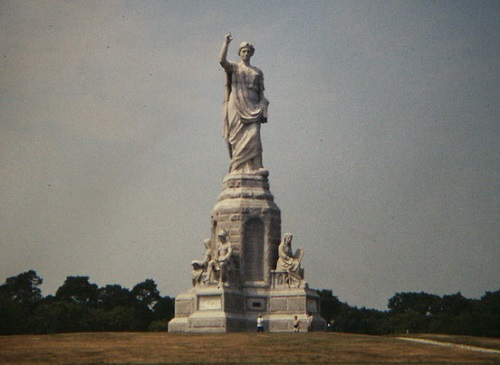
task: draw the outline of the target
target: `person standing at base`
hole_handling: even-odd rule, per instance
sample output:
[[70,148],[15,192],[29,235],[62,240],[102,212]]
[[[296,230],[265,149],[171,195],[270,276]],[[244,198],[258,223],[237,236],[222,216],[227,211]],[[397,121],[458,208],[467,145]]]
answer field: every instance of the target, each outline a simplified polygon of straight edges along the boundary
[[263,319],[261,315],[259,315],[257,319],[257,332],[264,332],[264,328]]
[[295,315],[294,318],[293,324],[294,332],[297,332],[297,334],[300,330],[300,322],[297,315]]

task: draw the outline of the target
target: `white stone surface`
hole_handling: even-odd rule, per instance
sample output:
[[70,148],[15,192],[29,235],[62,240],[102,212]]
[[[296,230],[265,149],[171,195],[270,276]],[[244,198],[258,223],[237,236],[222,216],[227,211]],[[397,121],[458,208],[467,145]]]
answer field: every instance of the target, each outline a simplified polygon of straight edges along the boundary
[[250,65],[251,46],[247,44],[240,48],[242,61],[237,64],[226,60],[227,47],[232,37],[226,37],[220,56],[221,64],[227,72],[229,81],[225,103],[225,136],[230,148],[231,165],[230,172],[224,177],[222,189],[211,215],[210,238],[205,240],[205,257],[203,261],[192,261],[192,289],[176,297],[176,316],[169,324],[169,332],[220,332],[255,331],[257,315],[262,315],[267,330],[274,332],[292,331],[294,315],[305,323],[308,311],[313,313],[317,330],[326,329],[326,323],[319,315],[319,297],[315,291],[308,288],[301,263],[303,253],[300,249],[294,254],[291,250],[291,235],[284,237],[280,256],[278,247],[281,240],[281,213],[270,191],[267,170],[262,169],[262,148],[260,144],[260,124],[267,121],[267,102],[263,94],[263,75],[259,70]]

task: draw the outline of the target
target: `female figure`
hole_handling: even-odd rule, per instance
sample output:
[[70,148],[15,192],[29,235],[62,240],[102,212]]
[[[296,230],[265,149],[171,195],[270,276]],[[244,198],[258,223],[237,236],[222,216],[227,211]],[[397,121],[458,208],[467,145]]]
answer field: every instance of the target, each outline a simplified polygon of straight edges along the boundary
[[287,284],[298,287],[303,279],[300,265],[303,257],[303,251],[299,248],[294,255],[291,246],[292,239],[293,237],[290,233],[286,233],[283,238],[283,239],[278,247],[278,255],[279,257],[277,262],[276,271],[284,271],[288,273],[287,278]]
[[250,60],[254,53],[254,46],[247,42],[243,42],[239,48],[240,62],[232,62],[227,60],[228,45],[233,40],[229,33],[225,38],[220,54],[220,63],[227,75],[223,115],[224,119],[223,136],[228,145],[231,162],[229,172],[242,172],[246,173],[259,172],[263,170],[262,159],[262,147],[260,135],[260,123],[267,123],[267,107],[269,102],[264,96],[264,83],[262,71],[250,64]]

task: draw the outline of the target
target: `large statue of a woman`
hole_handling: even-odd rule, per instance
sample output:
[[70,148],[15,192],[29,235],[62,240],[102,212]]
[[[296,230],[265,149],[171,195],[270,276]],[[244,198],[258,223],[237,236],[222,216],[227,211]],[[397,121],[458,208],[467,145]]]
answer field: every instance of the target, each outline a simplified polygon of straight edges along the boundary
[[262,158],[262,145],[260,135],[260,123],[267,123],[267,107],[269,102],[264,96],[264,79],[262,71],[250,64],[250,60],[254,53],[254,46],[245,41],[240,45],[238,53],[241,58],[241,62],[232,62],[227,60],[227,54],[228,46],[232,39],[231,35],[226,35],[220,54],[220,63],[227,75],[223,114],[223,136],[228,145],[231,162],[229,172],[257,173],[263,171]]

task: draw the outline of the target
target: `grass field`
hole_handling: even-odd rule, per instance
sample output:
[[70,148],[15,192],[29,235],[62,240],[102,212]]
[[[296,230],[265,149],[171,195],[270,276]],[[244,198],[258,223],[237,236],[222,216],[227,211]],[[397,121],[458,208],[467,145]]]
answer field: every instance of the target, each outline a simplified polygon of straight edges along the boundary
[[[263,333],[205,334],[201,335],[157,333],[78,333],[74,334],[41,335],[0,336],[0,364],[5,365],[54,365],[71,364],[84,365],[107,364],[228,364],[500,364],[500,354],[490,354],[448,347],[408,342],[392,337],[369,336],[335,333],[277,334]],[[463,337],[440,336],[438,340],[435,336],[429,339],[480,346],[496,349],[500,348],[500,339],[487,339]]]

